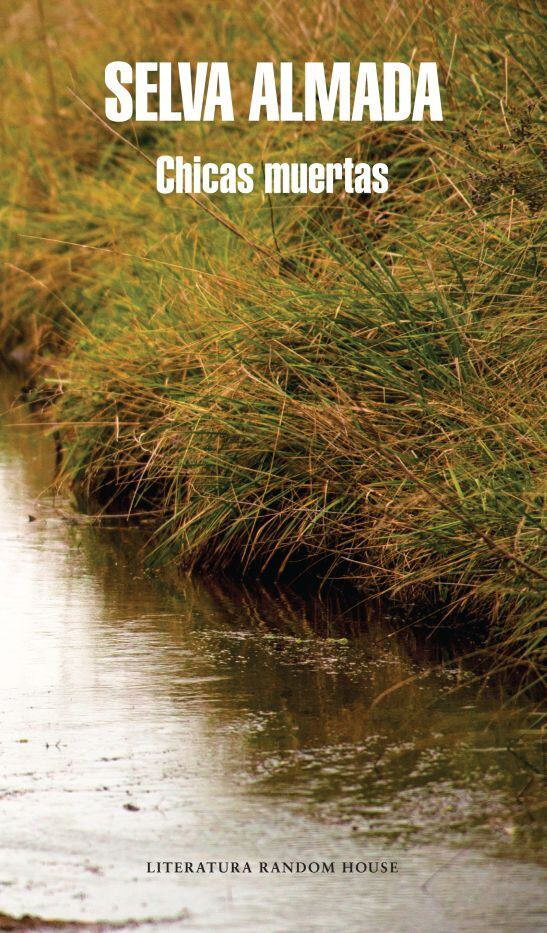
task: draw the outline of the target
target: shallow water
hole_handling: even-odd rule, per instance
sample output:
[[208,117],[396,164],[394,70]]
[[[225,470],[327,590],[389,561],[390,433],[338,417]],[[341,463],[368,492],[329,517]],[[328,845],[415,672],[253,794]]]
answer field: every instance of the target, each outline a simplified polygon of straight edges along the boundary
[[[0,438],[0,593],[2,648],[0,659],[0,912],[104,921],[151,920],[141,930],[332,931],[534,931],[540,928],[544,873],[538,860],[541,757],[530,708],[507,706],[496,684],[479,691],[457,666],[440,664],[439,650],[420,643],[398,622],[273,589],[253,591],[198,581],[168,582],[145,575],[139,557],[143,531],[74,523],[68,502],[51,492],[55,455],[39,424],[19,427],[29,416],[24,408],[4,416]],[[250,874],[147,873],[147,861],[249,861]],[[335,874],[264,874],[258,866],[275,862],[334,862]],[[397,874],[342,873],[343,864],[378,860],[397,861]],[[373,698],[409,677],[409,682],[371,709]]]

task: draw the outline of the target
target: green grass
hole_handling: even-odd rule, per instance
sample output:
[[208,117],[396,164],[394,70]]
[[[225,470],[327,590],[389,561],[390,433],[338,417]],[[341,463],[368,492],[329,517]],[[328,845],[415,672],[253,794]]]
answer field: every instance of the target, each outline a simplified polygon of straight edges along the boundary
[[[446,618],[480,622],[500,665],[521,662],[534,681],[541,663],[545,590],[545,467],[542,272],[542,27],[537,4],[475,4],[459,1],[451,4],[380,3],[363,15],[361,3],[284,5],[285,19],[267,4],[163,3],[161,17],[141,6],[134,20],[98,2],[45,11],[48,42],[39,42],[38,20],[29,13],[12,24],[3,80],[18,81],[20,98],[9,104],[4,164],[9,191],[2,212],[5,270],[0,341],[5,356],[20,348],[41,385],[63,387],[53,415],[65,423],[66,469],[83,497],[131,511],[150,509],[158,516],[149,559],[194,567],[282,573],[293,565],[422,607],[423,615],[440,606]],[[103,63],[114,58],[229,59],[240,113],[256,60],[273,56],[284,59],[437,60],[444,88],[444,124],[294,125],[153,127],[124,131],[141,155],[107,132],[67,90],[69,85],[100,114]],[[253,196],[217,198],[199,206],[182,197],[162,200],[155,194],[151,159],[161,153],[201,154],[206,159],[239,160],[331,160],[351,156],[390,164],[390,191],[386,197],[262,197],[259,184]],[[48,91],[49,59],[55,92]]]

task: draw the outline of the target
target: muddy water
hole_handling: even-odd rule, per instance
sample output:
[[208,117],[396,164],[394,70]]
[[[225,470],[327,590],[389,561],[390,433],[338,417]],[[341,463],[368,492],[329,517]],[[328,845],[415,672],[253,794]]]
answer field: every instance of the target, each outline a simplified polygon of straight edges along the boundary
[[[479,692],[457,667],[446,665],[429,674],[442,657],[388,620],[273,590],[252,592],[194,580],[179,585],[145,575],[138,557],[143,530],[88,526],[70,518],[70,504],[50,491],[55,456],[39,425],[18,426],[29,414],[23,409],[3,416],[0,445],[0,912],[66,919],[144,922],[139,930],[330,931],[530,931],[540,929],[543,874],[538,858],[541,757],[529,708],[507,706],[496,684]],[[334,863],[334,874],[273,874],[273,862]],[[199,861],[250,862],[251,873],[196,873]],[[193,862],[194,873],[147,873],[147,862]],[[397,862],[398,873],[357,873],[356,863]],[[408,684],[371,709],[375,696],[418,673]]]

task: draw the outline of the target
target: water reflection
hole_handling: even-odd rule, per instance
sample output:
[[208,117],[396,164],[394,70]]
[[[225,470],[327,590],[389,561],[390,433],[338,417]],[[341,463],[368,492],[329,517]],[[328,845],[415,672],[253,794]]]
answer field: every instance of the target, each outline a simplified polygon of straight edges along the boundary
[[[146,575],[138,558],[143,531],[67,522],[68,503],[51,492],[54,452],[38,427],[16,427],[28,414],[23,410],[5,417],[0,444],[0,558],[3,650],[0,657],[1,739],[0,842],[4,855],[0,877],[0,910],[88,918],[168,917],[190,911],[174,929],[250,929],[279,930],[534,929],[541,873],[536,866],[541,761],[528,709],[503,706],[497,686],[479,691],[454,667],[430,668],[440,660],[433,647],[419,643],[409,630],[389,638],[390,621],[345,606],[343,620],[328,601],[314,601],[277,589],[252,590],[200,580],[160,581]],[[401,869],[395,877],[276,878],[272,876],[148,876],[145,862],[160,859],[331,859],[348,861],[384,857],[398,859]],[[409,682],[372,709],[373,699],[402,680]],[[301,918],[318,916],[319,900],[323,927]]]

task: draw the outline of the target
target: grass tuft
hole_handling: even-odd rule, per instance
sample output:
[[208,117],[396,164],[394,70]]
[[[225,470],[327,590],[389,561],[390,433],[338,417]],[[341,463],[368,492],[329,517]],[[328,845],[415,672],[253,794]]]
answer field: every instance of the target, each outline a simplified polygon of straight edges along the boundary
[[[196,567],[282,573],[295,566],[424,608],[442,606],[445,618],[482,624],[501,664],[521,663],[536,680],[544,654],[545,551],[544,308],[542,301],[542,211],[544,155],[541,132],[542,24],[538,4],[380,3],[365,12],[359,2],[282,5],[165,2],[153,11],[139,4],[134,17],[98,0],[50,4],[22,5],[8,17],[2,80],[18,89],[5,107],[5,199],[0,211],[4,269],[0,346],[4,355],[34,370],[41,385],[61,387],[54,416],[65,423],[66,469],[83,497],[128,511],[150,509],[159,517],[149,559]],[[102,111],[100,80],[105,61],[123,58],[230,60],[237,110],[244,114],[246,91],[256,60],[437,60],[443,78],[445,121],[439,124],[355,124],[195,126],[134,126],[113,137],[88,110]],[[385,197],[261,197],[215,197],[204,205],[186,198],[158,199],[151,164],[160,153],[199,154],[208,160],[261,162],[352,159],[389,162],[390,191]]]

